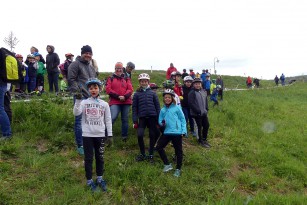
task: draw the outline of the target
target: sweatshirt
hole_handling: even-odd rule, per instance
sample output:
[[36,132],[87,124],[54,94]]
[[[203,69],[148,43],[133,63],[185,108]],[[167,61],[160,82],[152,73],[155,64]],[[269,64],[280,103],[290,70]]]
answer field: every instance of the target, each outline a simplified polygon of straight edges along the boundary
[[76,100],[73,111],[73,114],[76,116],[82,114],[82,119],[81,123],[82,127],[82,136],[87,137],[105,137],[105,131],[107,128],[107,136],[113,136],[112,131],[112,122],[110,109],[108,103],[100,99],[91,97],[90,98],[83,100]]

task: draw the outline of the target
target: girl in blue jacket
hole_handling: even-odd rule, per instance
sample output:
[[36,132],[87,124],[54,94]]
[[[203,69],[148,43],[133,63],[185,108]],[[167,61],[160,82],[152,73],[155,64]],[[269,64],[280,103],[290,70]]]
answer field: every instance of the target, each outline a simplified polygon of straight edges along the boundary
[[165,105],[160,112],[158,121],[160,126],[164,128],[164,133],[159,139],[156,148],[164,164],[163,172],[167,172],[173,169],[172,165],[169,162],[164,149],[171,140],[177,157],[177,163],[175,172],[173,176],[180,177],[183,156],[182,145],[182,137],[187,134],[186,125],[186,121],[183,113],[181,107],[176,105],[175,96],[174,91],[170,89],[166,89],[163,93],[163,101]]

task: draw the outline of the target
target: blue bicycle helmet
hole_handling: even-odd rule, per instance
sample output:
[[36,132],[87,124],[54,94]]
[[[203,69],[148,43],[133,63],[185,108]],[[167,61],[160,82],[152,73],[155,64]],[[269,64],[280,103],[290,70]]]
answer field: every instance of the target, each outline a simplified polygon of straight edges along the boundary
[[93,84],[97,84],[99,87],[103,84],[102,83],[99,79],[95,78],[89,78],[87,82],[85,83],[87,87],[88,87]]

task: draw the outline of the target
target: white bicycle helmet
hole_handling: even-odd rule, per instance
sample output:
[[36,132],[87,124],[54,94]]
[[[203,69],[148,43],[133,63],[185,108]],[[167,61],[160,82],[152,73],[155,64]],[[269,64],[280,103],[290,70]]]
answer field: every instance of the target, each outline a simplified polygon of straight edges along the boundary
[[146,73],[142,73],[138,76],[138,80],[147,79],[145,80],[150,80],[150,76]]
[[167,89],[163,91],[163,97],[167,94],[169,94],[174,97],[175,97],[174,91],[170,89]]
[[183,81],[184,79],[184,82],[189,81],[193,81],[193,78],[191,76],[188,76],[184,77]]

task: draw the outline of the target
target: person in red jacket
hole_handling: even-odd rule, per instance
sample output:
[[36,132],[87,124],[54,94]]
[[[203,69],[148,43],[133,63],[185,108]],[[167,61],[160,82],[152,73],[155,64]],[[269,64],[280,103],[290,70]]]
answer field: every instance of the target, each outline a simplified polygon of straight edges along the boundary
[[175,71],[177,71],[177,70],[173,65],[173,63],[170,63],[170,66],[167,70],[166,74],[166,78],[168,81],[171,77],[171,73]]
[[118,115],[121,111],[122,131],[122,137],[123,141],[126,141],[128,136],[128,116],[130,107],[132,103],[132,101],[131,96],[133,92],[133,88],[131,83],[131,79],[125,76],[123,72],[123,65],[121,62],[117,62],[115,66],[115,72],[107,79],[106,92],[109,96],[109,103],[111,112],[112,124],[113,125],[118,116]]

